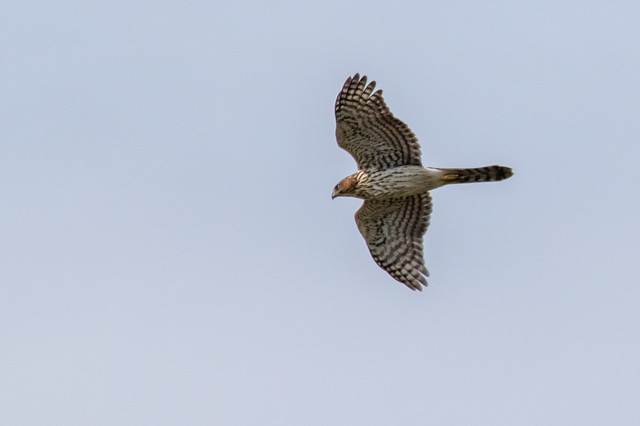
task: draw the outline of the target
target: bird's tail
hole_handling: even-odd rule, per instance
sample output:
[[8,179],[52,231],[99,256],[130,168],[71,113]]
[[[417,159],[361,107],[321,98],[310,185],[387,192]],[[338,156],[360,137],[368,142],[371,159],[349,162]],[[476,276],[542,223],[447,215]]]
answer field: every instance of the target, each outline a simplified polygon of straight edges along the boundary
[[513,172],[511,168],[497,165],[474,168],[448,169],[441,168],[440,170],[444,172],[442,179],[445,184],[479,182],[500,181],[508,178],[512,176]]

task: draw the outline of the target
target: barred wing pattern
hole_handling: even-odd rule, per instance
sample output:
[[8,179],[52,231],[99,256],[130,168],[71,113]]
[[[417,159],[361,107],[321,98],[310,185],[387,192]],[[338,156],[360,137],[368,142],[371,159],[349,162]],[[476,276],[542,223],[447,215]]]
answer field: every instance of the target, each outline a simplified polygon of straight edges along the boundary
[[428,228],[432,206],[431,198],[428,192],[414,196],[377,200],[365,200],[362,206],[355,214],[356,223],[369,248],[371,254],[376,263],[398,281],[404,284],[412,290],[422,290],[421,284],[426,286],[427,282],[424,276],[430,276],[424,264],[423,251],[423,236]]
[[367,76],[360,77],[358,73],[347,79],[336,100],[335,110],[336,120],[336,136],[339,146],[347,151],[353,156],[361,170],[385,170],[389,168],[405,165],[421,165],[421,155],[419,143],[415,135],[405,123],[393,116],[383,99],[381,89],[374,93],[375,81],[367,85]]

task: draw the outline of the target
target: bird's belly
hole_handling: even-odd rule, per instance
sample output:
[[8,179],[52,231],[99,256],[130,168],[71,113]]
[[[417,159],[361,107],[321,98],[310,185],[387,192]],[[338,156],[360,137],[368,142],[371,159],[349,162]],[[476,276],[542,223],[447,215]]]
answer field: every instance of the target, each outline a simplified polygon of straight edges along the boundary
[[377,199],[403,197],[420,194],[443,185],[442,178],[442,171],[431,168],[426,168],[419,166],[403,166],[389,169],[383,171],[373,172],[368,175],[366,185],[363,185],[366,190],[364,198],[373,198]]

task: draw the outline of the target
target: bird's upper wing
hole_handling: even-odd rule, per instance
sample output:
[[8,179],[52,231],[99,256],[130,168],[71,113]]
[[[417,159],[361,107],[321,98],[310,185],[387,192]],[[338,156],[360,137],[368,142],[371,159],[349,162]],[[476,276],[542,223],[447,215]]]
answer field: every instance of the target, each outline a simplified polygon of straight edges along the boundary
[[376,263],[398,281],[404,284],[413,290],[421,290],[421,284],[426,286],[427,282],[424,276],[430,276],[424,264],[423,251],[423,236],[427,229],[432,209],[432,204],[429,192],[417,195],[401,198],[374,200],[365,200],[362,206],[355,214],[355,219],[359,230],[366,242],[372,256]]
[[383,99],[381,89],[374,93],[375,81],[367,85],[367,76],[360,77],[358,73],[347,79],[336,100],[335,108],[336,122],[336,137],[339,146],[349,152],[357,162],[359,169],[366,170],[382,170],[403,165],[421,165],[421,158],[420,146],[415,135],[405,123],[393,116]]

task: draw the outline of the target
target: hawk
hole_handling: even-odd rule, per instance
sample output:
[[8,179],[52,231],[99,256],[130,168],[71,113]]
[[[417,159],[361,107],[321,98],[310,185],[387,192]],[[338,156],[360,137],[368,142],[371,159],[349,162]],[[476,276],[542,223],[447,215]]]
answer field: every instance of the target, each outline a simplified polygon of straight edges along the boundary
[[335,106],[336,126],[336,138],[339,146],[351,154],[357,163],[358,171],[340,181],[333,189],[332,198],[347,196],[360,198],[365,201],[355,215],[356,224],[366,243],[375,262],[395,279],[413,290],[422,290],[421,285],[427,286],[426,276],[430,276],[423,259],[423,237],[429,224],[432,202],[429,191],[448,184],[476,182],[500,181],[511,177],[513,173],[511,168],[496,165],[477,168],[435,168],[422,166],[420,146],[416,137],[407,125],[392,114],[382,97],[382,90],[374,91],[376,84],[374,80],[367,85],[367,77],[357,74],[347,79],[337,98]]

